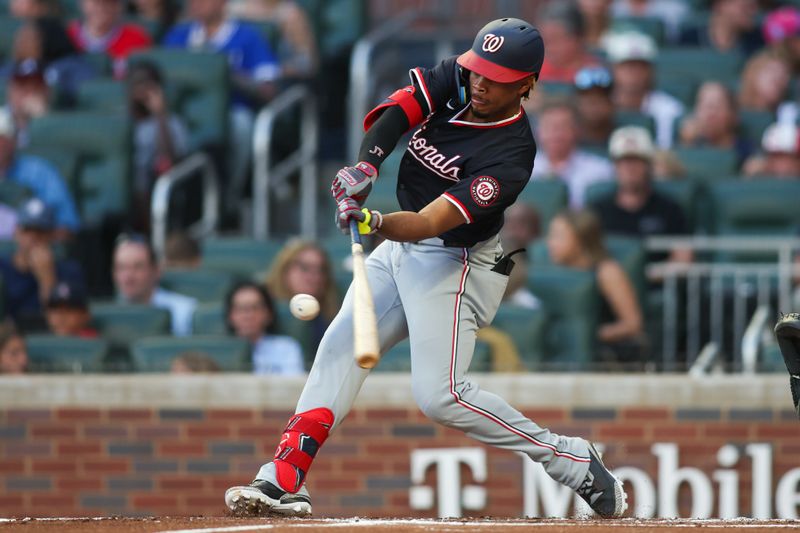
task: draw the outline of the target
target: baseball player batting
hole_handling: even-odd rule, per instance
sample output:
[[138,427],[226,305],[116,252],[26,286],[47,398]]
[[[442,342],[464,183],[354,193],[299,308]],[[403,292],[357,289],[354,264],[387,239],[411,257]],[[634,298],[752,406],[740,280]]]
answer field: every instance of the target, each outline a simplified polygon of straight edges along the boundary
[[[539,30],[521,19],[505,18],[488,23],[477,35],[471,49],[430,69],[415,68],[410,71],[411,84],[393,93],[366,116],[358,163],[338,171],[331,188],[337,207],[337,224],[347,233],[350,219],[359,220],[361,233],[380,233],[386,240],[366,260],[367,277],[373,294],[381,353],[406,337],[410,339],[413,395],[422,412],[434,421],[460,430],[483,443],[526,454],[541,463],[551,477],[575,490],[602,517],[621,517],[627,507],[623,486],[604,465],[592,444],[581,438],[561,436],[537,425],[496,395],[482,390],[466,378],[478,329],[492,322],[506,287],[509,261],[504,258],[498,237],[505,209],[513,203],[531,176],[536,147],[521,101],[534,89],[543,60],[544,46]],[[340,310],[323,337],[295,413],[284,429],[273,460],[262,466],[250,485],[228,488],[224,502],[235,514],[250,515],[276,514],[306,516],[313,510],[305,482],[317,452],[349,411],[369,371],[356,365],[353,358],[353,291],[351,286]],[[415,128],[401,163],[396,192],[402,211],[385,214],[363,208],[381,165],[404,133]]]

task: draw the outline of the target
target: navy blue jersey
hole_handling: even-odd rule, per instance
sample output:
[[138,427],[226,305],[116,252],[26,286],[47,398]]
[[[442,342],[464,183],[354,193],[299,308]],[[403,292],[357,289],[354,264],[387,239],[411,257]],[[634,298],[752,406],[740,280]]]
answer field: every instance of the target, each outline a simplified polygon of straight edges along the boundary
[[410,73],[414,87],[424,95],[423,113],[428,117],[414,133],[403,156],[398,176],[397,195],[402,210],[418,212],[441,195],[458,208],[464,218],[463,224],[439,236],[448,244],[456,246],[470,246],[496,235],[502,227],[504,210],[513,203],[529,180],[536,152],[536,146],[526,114],[522,109],[512,117],[496,123],[468,122],[463,118],[470,105],[459,103],[456,58],[451,57],[432,69],[413,69]]

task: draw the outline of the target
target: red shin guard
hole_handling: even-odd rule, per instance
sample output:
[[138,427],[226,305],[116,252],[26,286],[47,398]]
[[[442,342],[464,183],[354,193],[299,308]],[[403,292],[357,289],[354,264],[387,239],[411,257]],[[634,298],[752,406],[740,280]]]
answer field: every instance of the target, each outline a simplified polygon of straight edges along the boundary
[[303,483],[314,458],[318,450],[328,437],[334,418],[332,411],[326,408],[317,408],[305,412],[296,414],[291,418],[283,432],[280,443],[276,451],[274,461],[276,468],[277,480],[283,490],[294,493],[300,488]]

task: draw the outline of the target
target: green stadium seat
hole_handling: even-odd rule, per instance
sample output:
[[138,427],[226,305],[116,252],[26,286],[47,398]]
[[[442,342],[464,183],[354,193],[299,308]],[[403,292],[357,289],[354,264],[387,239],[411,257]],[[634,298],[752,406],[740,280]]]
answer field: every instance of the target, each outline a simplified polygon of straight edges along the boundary
[[686,170],[687,175],[698,182],[703,183],[726,179],[737,172],[738,158],[735,150],[704,147],[676,147],[674,152]]
[[[380,372],[411,372],[410,343],[408,339],[404,339],[382,355],[380,361],[373,371]],[[489,345],[476,339],[474,354],[469,369],[470,372],[492,372],[492,363]]]
[[530,270],[528,277],[528,287],[541,300],[549,318],[545,343],[547,357],[543,363],[546,368],[569,369],[574,370],[587,368],[592,359],[596,342],[597,319],[600,300],[594,273],[551,266],[538,266]]
[[109,55],[101,52],[89,52],[82,55],[83,59],[94,69],[98,76],[110,76],[113,74],[112,61]]
[[227,272],[246,277],[250,277],[254,274],[268,270],[272,262],[285,243],[284,241],[272,240],[259,240],[241,237],[223,237],[221,238],[206,238],[202,244],[202,257],[201,266],[205,269]]
[[247,342],[243,339],[231,336],[198,335],[187,337],[151,337],[138,340],[132,344],[132,353],[137,372],[169,372],[173,358],[187,352],[199,352],[208,355],[224,371],[247,371],[251,370],[250,348]]
[[492,325],[509,335],[513,341],[527,370],[533,371],[541,369],[542,361],[546,358],[545,344],[547,321],[547,312],[543,309],[534,310],[504,303],[499,308]]
[[199,303],[195,310],[192,321],[192,330],[198,334],[207,335],[224,335],[228,333],[226,323],[224,305],[220,302],[212,303]]
[[719,235],[754,235],[758,236],[769,235],[793,235],[800,223],[800,210],[797,203],[800,198],[800,181],[775,179],[760,179],[756,180],[733,180],[711,184],[709,191],[713,205],[714,225],[715,233]]
[[540,217],[542,231],[546,232],[551,219],[558,213],[567,207],[568,203],[568,189],[566,185],[562,180],[555,178],[539,178],[530,180],[518,197],[517,201],[529,204],[536,208]]
[[219,301],[224,299],[235,282],[235,276],[228,272],[206,269],[182,269],[180,270],[166,270],[162,272],[160,284],[166,289],[195,298],[201,302]]
[[338,56],[342,52],[348,49],[364,34],[368,18],[366,3],[360,0],[300,0],[299,4],[305,9],[311,21],[318,43],[318,48],[324,59]]
[[[0,298],[0,323],[5,319],[5,298]],[[4,283],[2,275],[0,275],[0,294],[4,294],[5,290]],[[1,252],[0,257],[5,257]],[[0,241],[1,245],[3,241]]]
[[169,310],[150,306],[116,303],[93,303],[90,309],[94,325],[103,337],[114,343],[127,344],[144,336],[165,335],[169,334],[171,330],[171,316]]
[[658,46],[663,46],[665,39],[665,29],[663,20],[655,17],[636,17],[624,16],[622,17],[616,17],[612,20],[611,31],[616,32],[634,31],[645,34],[652,38]]
[[620,263],[631,281],[637,293],[640,306],[644,306],[646,289],[646,275],[645,271],[646,263],[646,253],[642,239],[634,237],[614,235],[607,235],[605,240],[607,249],[610,256]]
[[168,92],[175,95],[175,106],[179,115],[186,120],[190,138],[190,148],[195,149],[206,146],[227,146],[228,134],[229,87],[227,58],[224,54],[191,52],[172,48],[155,48],[142,53],[133,54],[130,59],[131,63],[143,60],[151,61],[160,67],[166,81]]
[[537,84],[536,91],[540,91],[547,96],[556,98],[565,97],[569,97],[573,95],[575,91],[574,85],[572,83],[568,83],[548,81],[542,81],[541,83]]
[[125,116],[86,112],[53,112],[33,120],[30,127],[30,146],[32,150],[45,149],[55,146],[76,156],[78,163],[76,184],[82,220],[88,225],[99,225],[107,215],[124,215],[128,212],[131,194],[131,155],[132,151],[131,124]]
[[776,121],[775,117],[771,112],[742,109],[739,112],[739,132],[752,143],[754,147],[760,147],[763,134],[767,127]]
[[310,369],[316,354],[313,344],[314,338],[314,330],[311,322],[307,321],[302,321],[294,317],[289,310],[288,302],[281,302],[275,301],[276,315],[276,333],[292,337],[300,343],[303,352],[305,368]]
[[[687,109],[691,109],[694,105],[696,92],[698,87],[698,82],[679,78],[677,79],[659,79],[656,88],[671,95],[679,100]],[[677,127],[676,132],[677,135]]]
[[730,84],[737,80],[742,63],[742,57],[737,53],[722,53],[712,48],[682,47],[668,47],[660,49],[655,61],[656,78],[657,84],[672,79],[683,79],[695,82],[707,80],[715,80]]
[[653,136],[655,133],[655,121],[652,116],[636,111],[620,111],[616,111],[614,118],[615,124],[615,128],[626,126],[636,126],[646,128]]
[[108,343],[101,339],[88,339],[73,337],[62,337],[51,335],[37,335],[26,336],[26,345],[30,363],[30,371],[37,373],[70,373],[99,372],[102,368],[103,361],[108,350]]
[[5,63],[10,60],[15,34],[24,22],[9,15],[0,16],[0,62]]
[[81,110],[117,113],[127,113],[128,107],[128,101],[127,88],[125,83],[111,79],[104,79],[100,78],[83,82],[78,89],[76,107]]
[[0,257],[11,257],[14,253],[16,249],[16,242],[12,240],[0,240]]
[[18,183],[4,179],[0,181],[0,204],[4,204],[11,207],[20,207],[24,201],[32,197],[32,193],[28,188],[18,184]]

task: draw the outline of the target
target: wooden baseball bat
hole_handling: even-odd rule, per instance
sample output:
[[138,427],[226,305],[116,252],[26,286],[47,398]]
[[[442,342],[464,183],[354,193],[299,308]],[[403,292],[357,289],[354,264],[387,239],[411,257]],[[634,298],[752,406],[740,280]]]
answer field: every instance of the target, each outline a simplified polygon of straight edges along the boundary
[[367,369],[373,368],[379,361],[380,353],[374,304],[366,273],[364,251],[356,220],[350,219],[350,230],[352,243],[351,248],[353,260],[353,286],[354,290],[353,313],[354,335],[354,357],[359,367]]

